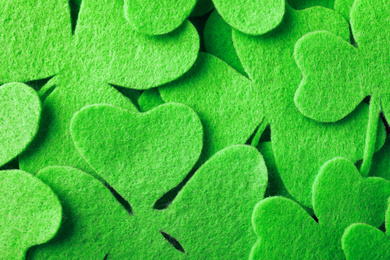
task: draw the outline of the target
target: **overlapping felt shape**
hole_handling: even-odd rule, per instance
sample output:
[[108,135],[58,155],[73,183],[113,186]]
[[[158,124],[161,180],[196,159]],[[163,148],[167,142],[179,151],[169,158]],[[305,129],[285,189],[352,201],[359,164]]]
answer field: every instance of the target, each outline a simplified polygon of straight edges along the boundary
[[388,137],[383,147],[373,156],[372,165],[370,172],[370,176],[374,176],[383,178],[387,180],[390,180],[390,140]]
[[[365,224],[361,223],[353,224],[346,229],[344,234],[342,238],[342,246],[347,260],[370,259],[386,260],[390,258],[390,241],[386,231],[386,234],[376,228],[372,226]],[[390,213],[388,208],[386,215],[386,219],[385,223],[387,232],[389,230]]]
[[[297,111],[294,101],[294,95],[301,80],[301,72],[295,63],[293,55],[295,42],[310,31],[329,31],[347,40],[349,39],[349,27],[347,22],[339,15],[333,11],[322,7],[315,7],[299,11],[294,10],[288,6],[282,25],[266,35],[255,37],[246,35],[237,31],[233,31],[233,42],[238,55],[249,77],[253,82],[253,86],[261,90],[265,119],[269,122],[271,130],[271,141],[277,167],[284,184],[291,195],[306,206],[312,207],[311,198],[311,187],[320,168],[326,161],[336,157],[346,157],[356,162],[363,157],[368,116],[368,108],[366,104],[361,104],[353,113],[343,120],[334,124],[323,124],[307,118]],[[380,126],[376,148],[379,149],[383,143],[385,138],[384,126]]]
[[163,0],[159,1],[149,0],[145,1],[131,0],[124,0],[124,7],[125,17],[133,28],[140,33],[152,35],[160,35],[169,33],[180,26],[191,13],[197,2],[197,0]]
[[0,188],[1,192],[0,197],[0,222],[1,226],[0,243],[1,259],[25,259],[26,253],[29,248],[33,246],[45,243],[54,237],[60,227],[62,215],[62,210],[61,205],[57,197],[51,189],[37,178],[26,172],[18,170],[9,170],[5,171],[0,171]]
[[261,35],[270,31],[279,25],[283,19],[285,8],[285,0],[249,0],[251,1],[243,0],[236,1],[212,0],[218,12],[229,25],[238,30],[244,33],[252,35]]
[[204,126],[204,146],[201,161],[205,161],[218,151],[226,147],[236,144],[242,144],[246,142],[260,123],[261,123],[263,116],[259,90],[253,87],[250,81],[218,58],[206,53],[200,53],[198,60],[192,69],[180,79],[159,88],[160,93],[165,102],[173,102],[182,103],[191,107],[197,112]]
[[2,166],[10,161],[23,152],[33,139],[37,132],[41,115],[41,102],[36,92],[31,88],[21,83],[8,83],[0,87],[0,166]]
[[336,11],[337,11],[344,16],[345,19],[350,20],[350,16],[351,10],[355,0],[335,0],[334,3],[334,7]]
[[333,9],[335,1],[336,0],[287,0],[288,4],[295,9],[303,9],[315,6],[322,6],[328,8]]
[[108,84],[113,84],[117,86],[144,89],[156,87],[179,77],[189,69],[195,61],[199,51],[199,37],[195,29],[189,22],[185,22],[182,26],[170,34],[158,37],[142,35],[134,32],[123,16],[123,4],[121,0],[110,1],[100,0],[96,1],[88,0],[83,0],[80,11],[76,29],[69,55],[72,59],[68,62],[62,71],[45,86],[41,92],[42,96],[45,97],[43,117],[48,118],[46,125],[40,128],[39,139],[21,161],[21,168],[35,173],[44,167],[58,165],[76,167],[88,172],[92,171],[76,152],[70,139],[69,130],[70,120],[74,113],[86,105],[101,103],[110,104],[128,109],[135,110],[134,106]]
[[390,193],[390,182],[380,178],[362,178],[359,172],[351,161],[343,158],[336,158],[323,165],[313,185],[313,201],[314,211],[318,219],[318,223],[312,218],[296,203],[286,198],[280,197],[271,197],[260,202],[256,205],[252,219],[255,231],[259,238],[252,251],[251,259],[279,259],[283,258],[294,259],[345,259],[341,246],[341,238],[346,227],[353,223],[359,222],[366,223],[379,227],[383,222],[387,204],[387,197]]
[[319,32],[306,35],[296,45],[295,54],[296,60],[303,73],[303,80],[297,91],[295,99],[298,109],[305,115],[316,120],[330,122],[339,120],[349,114],[368,94],[380,100],[380,104],[386,116],[389,116],[389,100],[388,95],[389,91],[386,87],[389,69],[390,49],[386,45],[390,38],[387,29],[390,24],[390,3],[385,1],[357,0],[351,9],[351,29],[358,48],[351,45],[342,39],[326,32]]
[[198,0],[193,10],[192,9],[191,17],[197,17],[202,16],[206,14],[211,11],[214,7],[212,0]]
[[178,240],[184,249],[189,259],[244,259],[248,257],[252,243],[255,239],[251,224],[251,212],[257,201],[263,198],[267,185],[267,169],[261,155],[255,148],[244,145],[235,145],[222,150],[216,154],[199,169],[181,191],[167,210],[166,215],[168,226],[164,229]]
[[[134,207],[141,211],[148,207],[152,207],[154,202],[168,191],[180,183],[192,168],[198,159],[202,149],[203,139],[202,125],[196,113],[186,106],[179,104],[166,104],[145,113],[136,113],[117,107],[105,105],[95,105],[87,107],[76,113],[71,122],[71,133],[75,146],[82,156],[100,176],[106,181]],[[147,197],[136,195],[141,186],[150,192]],[[165,176],[157,182],[152,181],[153,176]]]
[[245,71],[237,55],[233,45],[232,38],[232,29],[222,18],[217,11],[213,11],[207,20],[204,30],[204,40],[206,52],[211,54],[219,58],[224,61],[239,72],[244,75],[246,75]]
[[165,103],[160,94],[157,88],[153,88],[155,89],[151,89],[143,91],[141,95],[138,99],[138,103],[141,112],[145,112],[157,107]]
[[69,44],[71,40],[71,25],[69,13],[69,1],[63,0],[56,1],[38,0],[27,1],[21,0],[1,0],[2,11],[0,17],[0,43],[2,47],[0,54],[0,83],[15,82],[22,82],[46,78],[55,74],[60,70],[66,57]]
[[[29,252],[29,259],[104,259],[105,257],[109,259],[135,259],[137,256],[134,249],[138,239],[144,239],[145,247],[149,248],[151,252],[159,247],[160,253],[165,252],[168,256],[171,248],[169,243],[161,236],[157,239],[153,240],[151,233],[149,237],[140,236],[143,234],[142,229],[148,229],[146,224],[137,226],[135,221],[139,216],[130,214],[115,198],[107,187],[90,175],[76,169],[68,167],[48,167],[39,172],[37,176],[54,190],[58,195],[63,205],[64,219],[61,228],[55,238],[48,243],[37,247],[32,248]],[[122,258],[115,257],[115,251],[124,253]],[[172,254],[177,254],[175,249],[171,249]]]

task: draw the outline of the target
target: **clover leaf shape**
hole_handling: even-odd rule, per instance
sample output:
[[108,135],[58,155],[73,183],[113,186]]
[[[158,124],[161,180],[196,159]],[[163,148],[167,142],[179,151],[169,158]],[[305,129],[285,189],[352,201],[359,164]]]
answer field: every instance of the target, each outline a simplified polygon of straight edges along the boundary
[[[165,104],[145,113],[136,113],[107,105],[95,105],[84,108],[73,117],[71,128],[76,147],[101,177],[106,180],[121,197],[132,216],[117,202],[107,189],[97,179],[78,170],[64,167],[50,167],[40,172],[38,176],[58,193],[64,205],[65,227],[58,237],[50,243],[36,248],[32,253],[33,259],[68,259],[74,256],[97,259],[107,257],[111,259],[179,259],[183,258],[200,259],[207,257],[222,257],[230,259],[241,259],[249,254],[251,241],[255,239],[250,223],[250,212],[254,205],[264,196],[267,180],[267,173],[263,158],[255,148],[243,145],[229,147],[219,152],[197,170],[167,209],[158,211],[154,206],[157,200],[182,181],[195,163],[201,152],[202,134],[200,120],[192,110],[180,104]],[[180,242],[174,243],[178,251],[163,238]],[[96,131],[96,126],[109,125],[113,126]],[[212,242],[218,244],[218,250],[208,245]]]
[[385,219],[386,234],[376,228],[372,226],[365,224],[361,223],[357,223],[353,224],[346,229],[343,235],[342,240],[342,246],[347,260],[364,259],[381,259],[385,260],[390,258],[390,242],[387,233],[389,229],[390,216],[390,212],[389,207],[386,212],[386,221]]
[[[254,245],[251,255],[251,259],[331,259],[345,259],[341,246],[341,238],[346,227],[353,223],[360,222],[369,224],[378,227],[383,223],[387,204],[387,199],[390,193],[390,182],[377,177],[363,178],[352,162],[344,158],[335,158],[324,164],[316,178],[313,187],[313,208],[319,223],[309,215],[296,203],[286,198],[280,197],[271,197],[259,202],[255,208],[252,219],[255,231],[258,236],[258,242]],[[285,228],[280,229],[281,225]]]
[[[147,1],[125,0],[125,12],[127,19],[134,29],[142,33],[153,35],[160,35],[170,32],[180,26],[183,22],[191,13],[197,1],[200,5],[201,0],[177,1],[179,0]],[[251,35],[259,35],[267,33],[279,25],[283,18],[285,10],[285,0],[237,0],[233,1],[219,0],[212,0],[215,7],[227,23],[238,30]]]
[[[122,92],[127,92],[126,88],[145,89],[156,87],[179,77],[191,68],[198,55],[199,45],[199,37],[194,27],[187,21],[179,28],[170,34],[162,36],[147,36],[134,32],[125,20],[123,12],[123,1],[119,0],[110,1],[104,0],[84,0],[81,4],[76,28],[66,58],[61,61],[63,65],[61,70],[40,90],[39,94],[44,101],[42,114],[45,119],[42,123],[38,136],[27,152],[20,157],[20,165],[21,169],[34,173],[48,166],[72,166],[91,173],[94,172],[80,156],[74,146],[70,135],[69,126],[72,115],[86,105],[102,103],[120,106],[126,109],[137,111],[136,107],[120,92],[115,89],[112,85],[121,87]],[[64,10],[64,16],[70,16],[69,10]],[[71,34],[70,21],[67,27]],[[62,0],[58,3],[69,2]]]
[[[365,153],[361,171],[362,175],[368,175],[370,168],[376,140],[379,115],[382,109],[386,117],[390,117],[389,94],[389,89],[385,87],[389,70],[390,52],[386,45],[390,38],[386,29],[389,25],[390,3],[365,0],[356,0],[351,10],[351,29],[356,42],[357,48],[340,38],[328,32],[318,32],[309,34],[300,39],[296,45],[295,52],[296,62],[302,71],[303,79],[295,95],[295,102],[298,109],[306,116],[322,122],[335,122],[350,114],[367,95],[371,96],[370,105],[370,117],[367,128]],[[319,40],[327,44],[322,45]]]
[[[293,54],[296,41],[309,32],[323,30],[329,31],[349,40],[349,27],[347,22],[339,15],[333,11],[322,7],[314,7],[299,11],[294,10],[288,7],[282,24],[270,33],[255,37],[246,35],[234,30],[233,35],[233,42],[239,58],[254,87],[260,89],[265,121],[270,125],[272,148],[274,152],[276,164],[281,177],[289,193],[301,203],[308,207],[312,207],[311,199],[312,185],[316,175],[323,164],[327,161],[336,157],[344,157],[354,161],[360,160],[363,156],[365,140],[365,129],[368,118],[368,105],[362,104],[349,116],[338,123],[328,124],[319,123],[304,116],[297,110],[294,101],[294,95],[301,79],[301,72],[295,63]],[[383,144],[385,137],[384,129],[381,125],[377,145],[377,149]]]

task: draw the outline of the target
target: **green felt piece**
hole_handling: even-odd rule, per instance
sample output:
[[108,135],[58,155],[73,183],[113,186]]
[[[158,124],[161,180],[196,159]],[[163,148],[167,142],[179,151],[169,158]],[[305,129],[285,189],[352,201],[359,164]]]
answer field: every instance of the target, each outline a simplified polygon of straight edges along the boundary
[[1,225],[0,242],[0,259],[24,259],[28,249],[33,246],[45,243],[54,237],[60,227],[62,216],[62,207],[57,197],[51,189],[37,178],[26,172],[17,170],[9,170],[7,171],[0,171],[0,221]]
[[335,1],[335,0],[287,0],[288,4],[293,8],[296,9],[303,9],[316,6],[322,6],[328,8],[333,9]]
[[226,22],[234,28],[244,33],[251,35],[261,35],[270,31],[279,25],[283,18],[285,10],[285,0],[241,0],[235,1],[217,0],[213,0],[215,7]]
[[355,1],[356,0],[335,0],[334,7],[336,11],[337,11],[344,16],[345,19],[350,20],[350,15],[352,7]]
[[180,79],[176,81],[159,88],[160,93],[163,99],[167,102],[174,102],[186,104],[194,109],[198,114],[204,126],[204,146],[201,161],[205,161],[218,151],[226,147],[236,144],[242,144],[246,142],[263,119],[263,115],[261,107],[260,92],[257,88],[252,87],[251,81],[244,77],[221,60],[207,53],[200,53],[198,60],[192,69]]
[[92,78],[88,79],[79,78],[77,72],[68,71],[66,74],[65,71],[54,78],[40,91],[41,97],[47,91],[55,87],[52,93],[45,99],[42,113],[44,120],[42,120],[38,134],[32,143],[25,152],[19,158],[20,169],[22,169],[32,173],[36,173],[40,170],[48,166],[70,166],[81,169],[90,173],[94,172],[79,154],[73,144],[70,133],[70,121],[74,114],[84,106],[99,103],[109,104],[121,107],[136,112],[137,108],[132,104],[130,100],[117,91],[113,87]]
[[219,58],[224,61],[239,72],[244,75],[246,75],[245,71],[237,55],[233,45],[232,38],[232,30],[230,26],[224,21],[217,11],[213,11],[209,17],[206,24],[204,31],[204,39],[206,52],[207,52]]
[[251,259],[345,259],[341,246],[341,239],[344,231],[350,224],[358,222],[365,223],[378,227],[383,223],[387,204],[387,199],[390,194],[390,182],[380,178],[362,178],[359,172],[351,161],[343,158],[336,158],[327,162],[321,169],[315,180],[313,187],[313,201],[314,211],[318,219],[318,223],[312,218],[297,204],[287,198],[279,197],[272,197],[259,202],[255,208],[252,219],[255,231],[259,238],[252,251]]
[[21,82],[45,78],[52,76],[58,72],[63,64],[63,60],[66,56],[71,38],[71,26],[69,12],[69,4],[67,0],[52,1],[46,0],[1,0],[0,29],[0,43],[1,47],[0,58],[0,83],[20,81]]
[[[108,1],[104,0],[83,0],[80,11],[76,30],[69,56],[72,58],[60,73],[41,90],[41,96],[45,98],[43,116],[44,120],[43,125],[40,129],[39,137],[31,149],[23,157],[21,161],[21,168],[33,173],[48,166],[72,166],[91,173],[92,171],[76,151],[70,138],[69,129],[70,120],[74,113],[86,105],[101,103],[111,104],[117,106],[136,111],[135,107],[126,99],[106,83],[118,86],[139,89],[146,89],[158,86],[175,79],[185,73],[194,63],[198,54],[199,44],[199,38],[194,27],[188,22],[184,23],[181,28],[168,35],[155,37],[137,34],[130,27],[123,16],[123,4],[121,0]],[[56,88],[49,96],[53,86]]]
[[37,132],[41,115],[41,103],[37,94],[33,89],[21,83],[8,83],[0,87],[0,166],[2,166],[10,161],[23,152],[33,139]]
[[179,240],[188,255],[188,259],[244,259],[248,257],[251,246],[256,238],[251,225],[251,212],[256,203],[263,198],[267,184],[267,170],[262,156],[255,148],[244,145],[236,145],[220,151],[201,167],[183,189],[167,210],[168,218],[166,231]]
[[155,88],[153,89],[147,90],[143,92],[142,93],[138,100],[138,104],[141,112],[145,112],[157,107],[165,103],[161,97],[161,96],[157,88]]
[[190,69],[196,60],[199,49],[199,37],[194,27],[187,21],[179,28],[170,34],[159,36],[149,36],[136,33],[125,19],[123,15],[123,0],[84,0],[79,13],[75,36],[76,55],[82,65],[81,69],[91,76],[97,77],[111,84],[136,89],[146,89],[158,86],[176,79]]
[[145,0],[141,1],[135,0],[124,0],[124,8],[125,16],[132,28],[141,33],[151,35],[160,35],[169,33],[178,28],[191,13],[197,2],[197,0],[187,0],[183,1],[177,0],[162,0],[158,1],[152,0]]
[[387,138],[385,143],[383,147],[375,154],[374,155],[370,172],[370,175],[380,177],[385,179],[390,180],[390,138]]
[[[346,229],[344,234],[342,238],[342,246],[347,260],[364,260],[368,259],[385,260],[390,259],[390,239],[386,234],[372,226],[365,224],[357,223],[353,224]],[[388,234],[390,219],[390,211],[388,208],[386,215],[386,229]]]
[[197,17],[202,16],[210,12],[214,7],[212,0],[198,0],[193,10],[192,9],[191,17]]
[[[366,104],[362,104],[350,115],[340,122],[329,124],[323,124],[307,118],[297,111],[294,101],[294,95],[301,80],[301,73],[294,60],[293,54],[295,42],[308,32],[315,31],[327,30],[349,40],[349,25],[342,17],[333,11],[322,7],[315,7],[299,11],[294,10],[288,7],[282,24],[273,31],[266,35],[255,37],[246,35],[237,31],[233,31],[233,42],[238,55],[255,88],[261,90],[261,102],[264,107],[264,114],[270,124],[272,145],[278,170],[285,186],[290,194],[300,202],[306,206],[312,207],[311,198],[311,188],[317,173],[322,165],[327,161],[336,157],[344,157],[356,162],[363,157],[368,114],[368,108]],[[380,126],[377,143],[377,150],[383,145],[385,138],[384,126]]]
[[[145,212],[131,204],[133,214],[129,214],[112,196],[106,187],[91,176],[73,168],[63,167],[48,167],[37,175],[57,193],[64,206],[64,222],[57,236],[48,244],[34,248],[30,253],[32,259],[102,259],[108,254],[108,259],[192,259],[219,258],[223,256],[227,259],[242,259],[248,256],[251,245],[255,239],[250,220],[253,207],[263,197],[267,181],[267,172],[261,155],[252,147],[240,145],[227,148],[219,152],[197,171],[167,210],[154,210],[151,204]],[[147,182],[164,183],[166,175],[141,176],[137,175],[130,176],[124,175],[123,181],[127,183],[126,190],[132,190],[136,187],[135,182],[144,184],[134,193],[146,199],[149,195],[155,193],[155,189],[149,189]],[[177,239],[184,249],[185,253],[180,252],[164,239],[160,232],[164,232]],[[156,186],[157,190],[164,191],[163,187]],[[232,216],[222,222],[220,220],[227,216]]]
[[[186,106],[179,104],[166,104],[145,113],[136,113],[117,107],[105,105],[94,105],[85,108],[76,113],[71,122],[71,134],[77,149],[83,157],[102,178],[106,181],[134,207],[141,211],[148,207],[152,206],[154,202],[164,194],[161,190],[166,192],[176,186],[192,168],[198,159],[202,148],[203,135],[201,122],[195,112]],[[148,197],[139,196],[137,191],[141,188],[149,190]],[[158,182],[150,181],[151,176],[165,176]]]
[[[58,233],[53,240],[44,245],[32,248],[29,252],[29,259],[104,259],[108,254],[108,259],[143,259],[134,253],[134,244],[137,244],[137,239],[150,239],[150,250],[160,249],[160,253],[166,251],[168,256],[169,250],[176,253],[161,235],[154,241],[150,232],[149,237],[143,237],[142,228],[148,230],[145,221],[142,226],[137,226],[137,220],[139,216],[129,214],[104,185],[91,176],[79,170],[68,167],[48,167],[39,172],[37,176],[55,191],[62,203],[64,216],[62,225]],[[115,257],[115,251],[124,253],[125,257]]]
[[296,46],[295,53],[297,64],[301,68],[304,78],[297,91],[295,99],[298,109],[307,116],[320,121],[336,121],[346,116],[368,95],[374,96],[379,99],[386,117],[390,117],[390,99],[389,95],[390,89],[386,89],[387,75],[389,74],[390,50],[387,46],[390,36],[387,29],[390,25],[390,2],[369,0],[356,0],[351,12],[351,26],[353,35],[358,47],[356,48],[337,36],[326,32],[311,33],[300,39]]

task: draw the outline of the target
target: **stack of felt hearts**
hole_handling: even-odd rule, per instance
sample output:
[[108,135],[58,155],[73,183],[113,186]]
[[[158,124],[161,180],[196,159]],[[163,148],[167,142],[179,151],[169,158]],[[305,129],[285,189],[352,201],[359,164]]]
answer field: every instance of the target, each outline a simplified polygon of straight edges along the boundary
[[386,232],[390,222],[390,142],[386,141],[390,111],[390,90],[387,85],[390,72],[390,1],[361,0],[89,0],[0,0],[2,7],[0,14],[0,146],[0,259],[245,259],[386,259],[390,258],[390,246]]

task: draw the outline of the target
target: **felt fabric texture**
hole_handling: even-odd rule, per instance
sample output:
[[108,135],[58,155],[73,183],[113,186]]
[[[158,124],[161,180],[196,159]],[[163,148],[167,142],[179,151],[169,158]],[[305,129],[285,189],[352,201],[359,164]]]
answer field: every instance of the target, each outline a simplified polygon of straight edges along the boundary
[[[145,113],[136,113],[117,107],[106,105],[92,105],[81,110],[74,115],[71,124],[71,134],[76,148],[89,165],[139,212],[153,206],[153,203],[168,191],[176,186],[190,171],[198,159],[202,150],[203,138],[202,126],[199,118],[193,110],[181,104],[166,104]],[[149,192],[148,196],[138,196],[140,189],[147,189]],[[149,180],[153,176],[165,176],[156,183]]]
[[69,1],[65,0],[52,1],[46,0],[1,0],[2,10],[0,16],[0,43],[1,47],[0,58],[0,84],[11,82],[22,82],[46,78],[59,72],[62,66],[68,50],[71,39],[71,26],[69,12]]
[[20,169],[33,173],[37,173],[40,170],[49,166],[71,166],[85,171],[89,173],[95,173],[80,155],[74,146],[70,132],[70,123],[71,119],[76,112],[86,105],[99,104],[108,104],[118,106],[138,113],[137,108],[125,97],[119,92],[109,85],[93,78],[84,78],[79,76],[77,71],[67,70],[50,80],[40,92],[41,97],[51,91],[44,101],[42,114],[44,119],[41,123],[37,136],[25,152],[19,158],[19,163]]
[[0,221],[1,225],[0,244],[0,259],[25,259],[27,250],[32,246],[45,243],[54,237],[60,227],[62,216],[62,207],[57,197],[51,189],[37,178],[26,172],[18,170],[8,170],[6,171],[0,171]]
[[[198,170],[166,210],[154,210],[151,204],[145,213],[131,203],[132,215],[117,202],[106,187],[90,175],[69,167],[50,167],[41,171],[37,176],[54,189],[64,205],[64,226],[50,243],[34,248],[30,253],[32,259],[102,259],[106,256],[110,259],[198,259],[226,257],[226,259],[242,259],[248,256],[251,245],[255,239],[250,220],[252,207],[263,197],[267,181],[267,171],[261,155],[254,147],[240,145],[227,148],[219,152]],[[138,179],[134,175],[128,182],[127,189],[133,189],[132,183],[144,184],[135,194],[146,199],[153,191],[146,186],[148,181],[157,183],[165,181],[166,175],[154,175]],[[177,239],[184,249],[184,253],[177,250],[159,233],[163,232]],[[155,186],[162,191],[162,187]]]
[[259,239],[253,248],[250,259],[345,259],[341,246],[341,239],[346,227],[353,223],[360,222],[379,227],[384,221],[387,204],[387,199],[390,194],[390,182],[380,178],[363,178],[352,162],[344,158],[336,158],[324,164],[315,180],[313,187],[313,201],[314,211],[318,219],[318,223],[312,218],[297,204],[287,198],[279,197],[268,198],[259,202],[255,208],[252,219],[255,231]]
[[245,71],[237,55],[233,45],[232,38],[232,29],[221,17],[215,9],[211,14],[207,20],[206,25],[204,31],[204,38],[205,48],[206,52],[211,54],[219,58],[224,61],[239,72],[244,75],[246,75]]
[[350,20],[350,16],[351,10],[355,0],[335,0],[334,7],[335,10],[344,16],[345,19]]
[[390,138],[387,138],[385,143],[383,147],[375,154],[374,155],[370,172],[370,176],[374,176],[383,178],[387,180],[390,180]]
[[[287,0],[288,3],[292,8],[297,9],[305,9],[311,7],[318,6],[322,6],[327,8],[332,9],[334,8],[335,0]],[[346,0],[342,0],[344,1]]]
[[165,103],[160,94],[157,88],[153,88],[155,89],[151,89],[143,91],[141,95],[138,100],[138,104],[141,112],[146,112],[161,105]]
[[[261,90],[261,103],[264,107],[264,114],[270,125],[271,131],[271,140],[277,167],[284,184],[291,195],[305,206],[311,207],[312,187],[316,175],[323,164],[327,161],[336,157],[344,157],[356,162],[363,157],[366,128],[368,120],[368,108],[366,104],[359,105],[357,110],[340,122],[329,124],[323,124],[305,117],[296,108],[294,101],[294,95],[301,80],[301,72],[295,63],[293,54],[295,42],[308,32],[326,30],[349,40],[349,25],[340,15],[331,10],[321,7],[315,7],[299,11],[294,10],[288,7],[282,24],[277,28],[268,34],[256,37],[246,35],[233,30],[233,42],[238,55],[255,88]],[[377,142],[377,150],[383,145],[385,137],[384,126],[380,125]]]
[[70,120],[74,113],[87,105],[101,103],[109,104],[136,111],[135,107],[112,87],[108,84],[129,88],[144,89],[156,87],[179,77],[191,67],[198,56],[199,44],[199,37],[195,29],[190,22],[185,22],[181,27],[170,34],[162,36],[146,36],[134,32],[123,16],[123,4],[121,0],[108,1],[104,0],[83,0],[80,11],[76,29],[68,59],[63,61],[67,64],[61,72],[43,87],[40,93],[45,98],[43,116],[46,120],[40,130],[38,139],[21,160],[21,169],[34,173],[48,166],[72,166],[93,174],[92,170],[84,161],[74,148],[70,138],[69,129]]
[[41,103],[37,94],[33,89],[22,83],[9,83],[4,85],[0,86],[0,166],[2,166],[10,161],[23,152],[33,139],[37,132],[41,116]]
[[261,122],[263,118],[263,113],[262,109],[259,89],[252,87],[251,81],[243,76],[221,60],[207,53],[200,53],[197,61],[192,69],[181,78],[158,89],[165,102],[173,102],[182,103],[191,107],[197,112],[203,124],[204,130],[204,146],[201,158],[201,162],[205,161],[218,151],[226,147],[236,144],[242,144],[246,142]]
[[141,1],[135,0],[124,0],[124,8],[125,16],[132,28],[142,34],[155,35],[161,35],[169,33],[178,28],[191,13],[197,3],[197,0],[162,0],[158,1],[152,0],[145,0]]
[[219,0],[213,0],[214,5],[218,12],[228,24],[237,30],[250,35],[261,35],[270,31],[279,25],[283,18],[285,10],[285,0],[237,0],[233,1]]
[[306,35],[297,43],[294,54],[298,65],[302,71],[303,79],[296,93],[295,102],[299,110],[305,115],[318,121],[333,122],[343,118],[354,110],[359,103],[368,95],[373,96],[380,100],[381,106],[386,117],[390,117],[390,91],[385,84],[388,80],[390,56],[390,50],[387,46],[390,36],[387,29],[390,25],[390,2],[386,1],[362,0],[356,0],[351,11],[351,29],[358,48],[356,48],[343,39],[327,32],[319,32]]
[[215,8],[214,7],[212,0],[197,0],[197,2],[190,16],[193,17],[197,17],[202,16],[208,13]]
[[388,209],[386,213],[386,234],[372,226],[365,224],[359,223],[353,224],[346,229],[344,234],[342,238],[342,246],[347,260],[359,260],[372,259],[383,260],[390,259],[390,243],[389,238],[387,234],[390,229],[389,222],[390,224],[390,210]]

